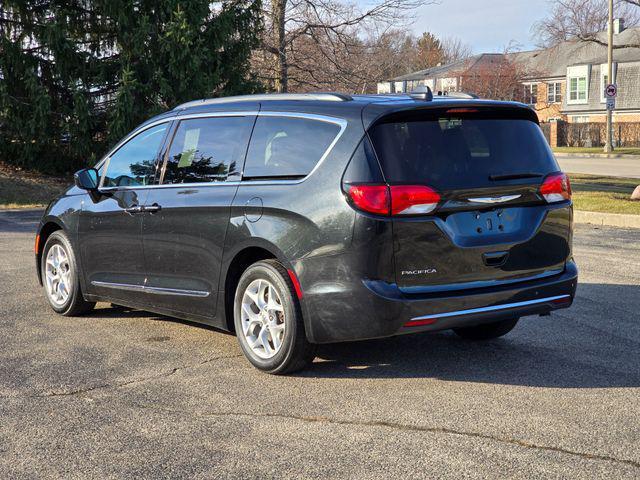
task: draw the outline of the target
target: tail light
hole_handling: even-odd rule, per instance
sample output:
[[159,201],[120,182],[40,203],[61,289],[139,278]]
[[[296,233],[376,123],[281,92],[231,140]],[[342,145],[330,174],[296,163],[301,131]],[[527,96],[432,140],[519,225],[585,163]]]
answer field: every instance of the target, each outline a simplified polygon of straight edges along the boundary
[[359,209],[371,213],[383,215],[424,215],[434,211],[442,197],[432,188],[421,185],[348,185],[348,193],[352,202]]
[[348,192],[351,199],[356,207],[364,211],[371,213],[385,215],[389,215],[389,205],[390,201],[388,187],[385,185],[350,185]]
[[565,173],[555,173],[547,176],[544,180],[540,188],[540,193],[547,202],[548,203],[552,203],[571,199],[571,190],[569,178]]
[[389,187],[391,192],[391,211],[392,215],[402,215],[425,214],[429,213],[435,210],[441,198],[439,194],[430,187],[418,185],[395,185]]

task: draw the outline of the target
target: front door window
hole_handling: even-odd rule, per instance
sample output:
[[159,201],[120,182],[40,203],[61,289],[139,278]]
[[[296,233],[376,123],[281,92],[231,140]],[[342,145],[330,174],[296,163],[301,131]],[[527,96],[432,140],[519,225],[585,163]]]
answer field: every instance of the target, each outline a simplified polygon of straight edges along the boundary
[[115,153],[111,155],[106,165],[106,171],[102,179],[101,187],[142,186],[147,185],[153,182],[155,171],[155,163],[157,154],[169,124],[164,123],[142,131],[118,149]]

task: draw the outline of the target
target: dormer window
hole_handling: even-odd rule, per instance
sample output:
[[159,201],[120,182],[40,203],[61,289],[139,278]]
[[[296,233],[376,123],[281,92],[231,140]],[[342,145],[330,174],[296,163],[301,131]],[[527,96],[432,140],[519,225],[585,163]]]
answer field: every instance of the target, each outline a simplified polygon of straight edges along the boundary
[[575,66],[567,68],[567,104],[586,104],[588,101],[589,77],[589,68],[588,64],[583,66]]

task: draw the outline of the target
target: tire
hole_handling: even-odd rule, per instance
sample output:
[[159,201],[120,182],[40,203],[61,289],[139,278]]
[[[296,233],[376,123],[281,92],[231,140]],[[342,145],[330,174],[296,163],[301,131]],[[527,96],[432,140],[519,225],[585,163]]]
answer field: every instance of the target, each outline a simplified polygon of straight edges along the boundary
[[80,286],[78,269],[75,254],[67,236],[62,230],[54,231],[48,238],[43,249],[40,265],[41,273],[45,295],[51,306],[56,313],[66,316],[77,316],[88,312],[94,308],[96,302],[88,302],[84,300]]
[[456,334],[465,339],[472,340],[485,340],[494,339],[505,335],[511,331],[516,325],[519,319],[520,318],[512,318],[491,323],[474,326],[457,328],[453,329]]
[[316,346],[307,341],[300,305],[294,287],[286,269],[276,260],[264,260],[253,264],[242,274],[236,289],[234,301],[234,322],[239,344],[245,356],[258,369],[271,374],[287,374],[303,369],[311,363],[315,356]]

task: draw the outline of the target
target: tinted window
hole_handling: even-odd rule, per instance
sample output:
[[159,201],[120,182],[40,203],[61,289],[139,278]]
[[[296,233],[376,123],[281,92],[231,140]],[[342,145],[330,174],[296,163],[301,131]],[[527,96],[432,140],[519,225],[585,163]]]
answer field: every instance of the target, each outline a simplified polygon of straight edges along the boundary
[[176,184],[182,183],[227,181],[228,177],[239,173],[238,165],[245,153],[254,117],[213,117],[209,118],[190,119],[181,121],[178,127],[169,151],[163,179],[163,183]]
[[495,186],[496,182],[488,178],[493,175],[509,175],[523,173],[537,173],[543,175],[559,169],[538,125],[531,121],[522,119],[484,119],[444,117],[432,120],[385,123],[375,126],[370,132],[375,149],[381,162],[386,179],[393,183],[423,183],[442,190],[450,189]]
[[106,166],[107,170],[102,185],[105,187],[146,185],[152,182],[154,177],[156,157],[169,123],[164,123],[143,131],[130,140],[115,152],[110,158]]
[[243,177],[297,177],[306,176],[314,167],[321,158],[337,135],[340,129],[339,125],[322,121],[302,118],[278,117],[262,116],[257,119],[249,148]]

